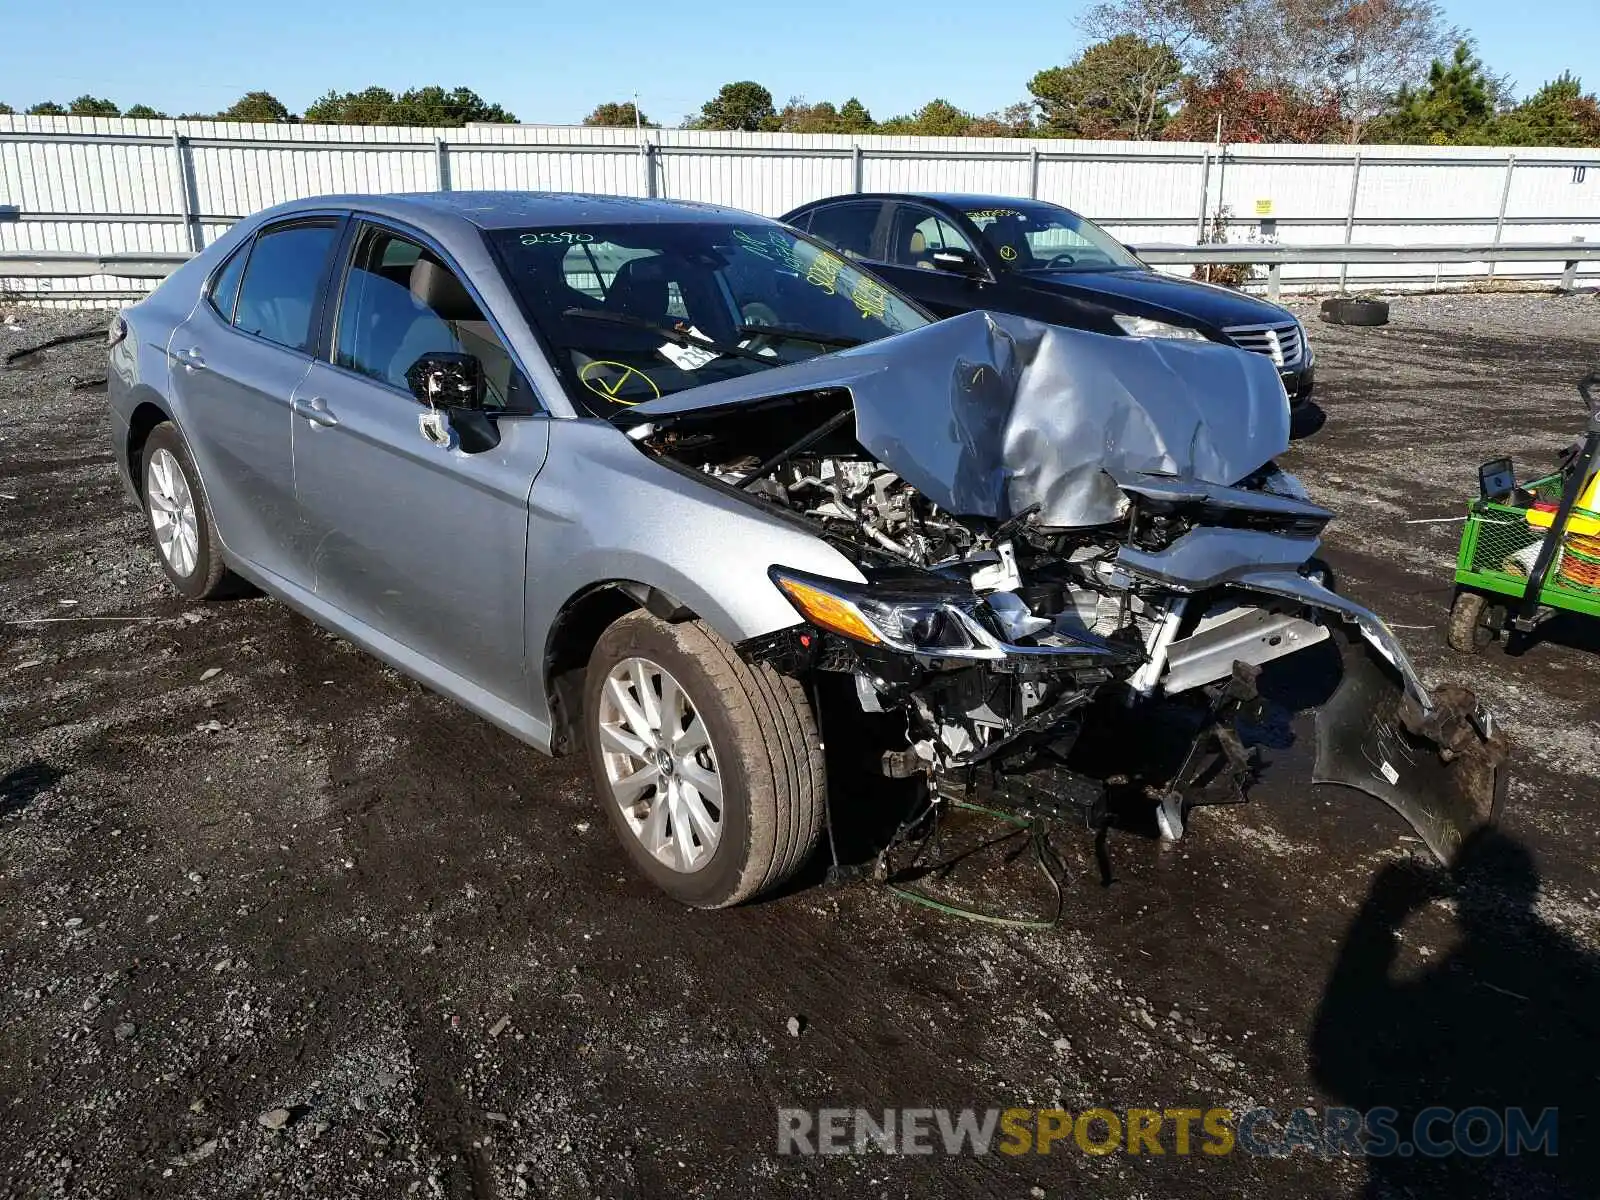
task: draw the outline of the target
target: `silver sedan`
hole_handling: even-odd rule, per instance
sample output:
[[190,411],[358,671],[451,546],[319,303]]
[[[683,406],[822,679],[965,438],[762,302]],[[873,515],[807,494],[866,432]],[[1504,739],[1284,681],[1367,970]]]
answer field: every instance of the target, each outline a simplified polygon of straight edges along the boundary
[[112,325],[109,380],[115,454],[172,587],[194,602],[216,597],[239,576],[547,753],[584,753],[607,815],[635,866],[683,903],[717,908],[772,890],[808,859],[826,823],[828,799],[817,705],[824,693],[886,733],[880,763],[930,806],[964,797],[1041,812],[1098,811],[1121,790],[1156,799],[1162,833],[1177,838],[1198,795],[1128,738],[1130,762],[1106,762],[1106,716],[1139,726],[1153,706],[1198,704],[1207,713],[1184,763],[1212,754],[1241,795],[1254,771],[1231,722],[1248,700],[1239,673],[1347,633],[1365,660],[1330,703],[1321,776],[1380,794],[1447,857],[1498,809],[1501,746],[1466,693],[1430,697],[1381,620],[1326,587],[1312,554],[1328,516],[1271,462],[1287,441],[1287,400],[1269,361],[1223,346],[1095,335],[979,312],[939,322],[839,252],[768,219],[705,205],[586,196],[448,193],[306,199],[246,218]]

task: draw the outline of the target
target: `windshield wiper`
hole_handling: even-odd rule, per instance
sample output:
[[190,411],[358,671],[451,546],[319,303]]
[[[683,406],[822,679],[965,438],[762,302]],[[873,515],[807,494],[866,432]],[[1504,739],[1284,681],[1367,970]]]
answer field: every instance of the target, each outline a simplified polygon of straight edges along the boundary
[[563,312],[561,316],[607,323],[653,333],[680,347],[705,349],[720,354],[744,358],[768,366],[782,365],[778,359],[740,346],[731,346],[688,334],[672,327],[629,314],[573,306]]
[[765,336],[812,342],[820,345],[844,348],[852,347],[864,344],[864,339],[817,333],[812,331],[760,324],[744,324],[739,327],[741,333],[757,336]]

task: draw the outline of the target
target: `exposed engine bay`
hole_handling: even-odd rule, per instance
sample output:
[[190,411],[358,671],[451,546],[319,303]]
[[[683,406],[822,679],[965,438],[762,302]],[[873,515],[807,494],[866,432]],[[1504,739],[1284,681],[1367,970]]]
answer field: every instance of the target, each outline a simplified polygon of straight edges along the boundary
[[[1402,813],[1439,857],[1449,859],[1472,832],[1493,819],[1503,798],[1505,745],[1489,717],[1462,688],[1429,694],[1383,621],[1333,591],[1315,551],[1330,514],[1260,451],[1287,446],[1287,405],[1275,374],[1226,351],[1173,362],[1170,349],[974,313],[891,340],[956,342],[922,406],[907,403],[905,373],[892,393],[867,347],[827,357],[840,376],[797,391],[728,403],[641,405],[624,424],[641,449],[811,528],[857,566],[863,581],[815,578],[774,563],[769,574],[805,622],[739,647],[788,673],[846,672],[863,712],[902,715],[905,741],[883,754],[885,775],[926,776],[935,791],[1055,815],[1095,811],[1116,788],[1153,802],[1162,834],[1179,837],[1192,804],[1242,799],[1261,762],[1242,731],[1261,715],[1257,678],[1263,667],[1333,640],[1353,644],[1342,683],[1318,711],[1317,781],[1342,782],[1378,795]],[[1185,728],[1176,762],[1108,756],[1109,724],[1136,727],[1174,718]],[[1220,435],[1205,413],[1208,383],[1244,399],[1239,436]]]

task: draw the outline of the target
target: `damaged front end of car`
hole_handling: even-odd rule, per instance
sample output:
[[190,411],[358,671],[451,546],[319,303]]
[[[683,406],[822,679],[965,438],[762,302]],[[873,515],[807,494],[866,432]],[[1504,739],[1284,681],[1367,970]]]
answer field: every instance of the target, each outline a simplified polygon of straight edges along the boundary
[[1391,804],[1444,861],[1499,812],[1506,786],[1506,743],[1488,714],[1464,688],[1427,692],[1394,635],[1377,616],[1333,591],[1315,554],[1329,514],[1272,461],[1288,445],[1288,406],[1270,361],[1206,344],[1105,337],[979,312],[837,354],[641,406],[621,422],[644,451],[805,523],[857,565],[860,580],[827,579],[772,563],[768,574],[802,621],[740,645],[742,654],[798,676],[831,671],[849,676],[862,711],[891,714],[904,739],[881,756],[886,775],[926,777],[934,794],[1099,823],[1108,802],[1149,801],[1164,836],[1179,837],[1192,805],[1241,799],[1260,771],[1261,669],[1330,643],[1341,648],[1342,679],[1313,706],[1319,745],[1313,779],[1357,787]]

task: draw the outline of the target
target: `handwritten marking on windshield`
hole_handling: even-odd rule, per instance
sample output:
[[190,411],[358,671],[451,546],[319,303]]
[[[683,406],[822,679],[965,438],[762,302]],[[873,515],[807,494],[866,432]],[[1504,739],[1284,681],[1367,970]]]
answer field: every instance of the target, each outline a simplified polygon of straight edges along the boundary
[[851,292],[850,298],[864,318],[873,316],[882,322],[885,318],[889,296],[885,288],[874,281],[862,277],[857,280]]
[[[623,399],[618,393],[634,379],[642,380],[652,391],[654,400],[661,397],[660,389],[650,377],[636,367],[610,360],[591,360],[580,369],[579,379],[587,389],[618,404],[633,405],[640,401]],[[615,379],[608,379],[603,376],[610,371],[618,372]]]
[[830,295],[835,295],[838,277],[845,265],[842,260],[831,254],[819,253],[813,260],[805,275],[806,281],[816,286]]
[[519,242],[524,246],[547,244],[571,245],[589,243],[594,240],[592,234],[580,231],[531,231],[520,235]]

